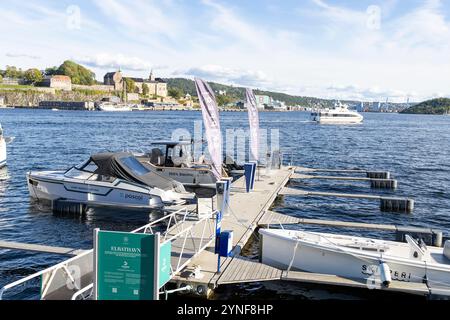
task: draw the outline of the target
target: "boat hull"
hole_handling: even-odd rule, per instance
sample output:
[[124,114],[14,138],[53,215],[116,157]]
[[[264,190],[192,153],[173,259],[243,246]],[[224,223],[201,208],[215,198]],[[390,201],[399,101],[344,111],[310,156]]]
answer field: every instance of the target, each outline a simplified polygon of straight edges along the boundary
[[311,119],[315,122],[322,124],[358,124],[363,122],[363,117],[361,116],[359,117],[350,117],[346,118],[342,117],[314,117]]
[[123,106],[117,107],[108,105],[106,106],[99,106],[99,110],[101,111],[110,112],[127,112],[132,111],[132,108],[128,106]]
[[0,168],[6,166],[7,154],[6,146],[6,142],[4,138],[2,137],[0,137]]
[[134,186],[122,181],[116,184],[110,186],[84,182],[65,181],[61,179],[56,179],[49,176],[38,175],[31,173],[27,173],[27,180],[28,188],[32,198],[41,199],[52,201],[60,199],[68,200],[92,205],[142,209],[162,207],[164,204],[159,196],[153,195],[150,191],[145,188]]
[[[336,247],[312,243],[291,237],[300,231],[275,230],[277,231],[261,229],[260,233],[263,237],[262,262],[269,265],[285,270],[291,266],[291,270],[297,270],[324,274],[328,274],[367,281],[368,286],[379,283],[380,277],[380,256],[376,254],[366,254],[357,250],[347,250],[343,252]],[[419,261],[407,261],[384,254],[382,259],[389,267],[392,280],[421,283],[426,279],[430,285],[437,287],[450,287],[450,266],[446,265],[438,267]],[[442,248],[434,248],[436,252]]]

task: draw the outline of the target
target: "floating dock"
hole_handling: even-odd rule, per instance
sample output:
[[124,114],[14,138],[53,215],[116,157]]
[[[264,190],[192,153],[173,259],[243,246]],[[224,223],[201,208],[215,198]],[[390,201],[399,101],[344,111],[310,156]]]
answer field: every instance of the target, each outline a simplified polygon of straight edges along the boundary
[[[298,171],[319,171],[319,169],[311,169],[292,167],[283,167],[267,171],[261,168],[254,183],[254,191],[246,192],[245,177],[241,177],[232,183],[230,193],[229,204],[221,223],[222,231],[233,230],[233,255],[220,260],[220,271],[218,271],[218,256],[214,251],[215,230],[214,201],[210,198],[210,206],[207,205],[208,200],[202,199],[201,204],[180,207],[179,210],[131,232],[134,233],[153,233],[153,229],[160,223],[167,226],[161,235],[161,241],[172,241],[171,268],[173,275],[170,281],[181,291],[187,291],[194,295],[209,298],[219,285],[250,282],[277,281],[308,283],[368,289],[367,282],[330,275],[293,271],[280,270],[253,260],[240,256],[241,251],[258,228],[275,224],[292,224],[319,225],[340,228],[354,228],[389,231],[395,232],[399,241],[406,234],[416,234],[428,237],[433,245],[442,245],[442,231],[433,229],[388,225],[300,218],[283,215],[270,210],[279,195],[302,196],[329,196],[379,200],[388,199],[376,195],[354,194],[341,194],[305,191],[285,187],[290,180],[299,178]],[[71,259],[7,286],[0,291],[0,298],[2,292],[37,276],[42,276],[44,292],[41,299],[91,299],[93,275],[93,251],[78,251],[74,249],[0,242],[0,248],[46,252],[67,255],[75,255]],[[386,291],[407,293],[429,297],[434,294],[433,290],[422,283],[409,283],[394,281],[389,287],[379,288]],[[80,261],[83,267],[81,284],[70,290],[53,287],[52,280],[64,281],[69,267],[74,264],[80,265]],[[367,179],[390,179],[390,174],[377,172]],[[369,172],[361,170],[339,170],[339,172],[364,173],[369,176]],[[404,211],[412,211],[411,203],[405,201]],[[450,292],[443,288],[438,294],[450,296]],[[409,199],[395,199],[403,201]]]
[[280,193],[280,195],[299,196],[326,197],[349,198],[359,199],[378,200],[380,203],[380,210],[385,211],[405,212],[409,213],[413,212],[414,208],[414,199],[406,198],[387,197],[383,196],[367,194],[359,194],[339,193],[323,192],[311,191],[307,191],[299,189],[287,188],[283,188]]

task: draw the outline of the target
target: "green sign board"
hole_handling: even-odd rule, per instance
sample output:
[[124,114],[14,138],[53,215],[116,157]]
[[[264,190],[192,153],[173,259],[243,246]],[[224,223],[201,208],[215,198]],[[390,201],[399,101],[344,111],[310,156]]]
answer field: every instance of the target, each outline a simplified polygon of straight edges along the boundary
[[159,288],[160,288],[166,284],[170,280],[171,276],[170,267],[171,269],[171,242],[169,241],[160,246],[159,263]]
[[[160,287],[170,280],[170,267],[171,243],[167,242],[161,247],[158,242],[159,236],[146,234],[129,233],[121,232],[98,231],[96,241],[96,250],[95,254],[96,264],[96,297],[100,300],[152,300],[158,297],[158,291]],[[154,259],[159,255],[158,264]],[[154,283],[158,283],[157,288]]]

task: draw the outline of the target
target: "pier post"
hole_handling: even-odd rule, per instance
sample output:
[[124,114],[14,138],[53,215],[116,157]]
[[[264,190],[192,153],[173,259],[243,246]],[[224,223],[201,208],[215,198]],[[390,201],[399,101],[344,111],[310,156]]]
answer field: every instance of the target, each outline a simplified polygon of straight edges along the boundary
[[391,198],[381,197],[380,200],[380,210],[383,211],[402,212],[406,212],[410,213],[413,212],[414,208],[414,201],[415,200],[406,198],[407,199],[401,198]]
[[390,179],[372,179],[370,180],[371,186],[371,188],[388,189],[396,189],[398,184],[397,181],[398,180]]
[[436,230],[432,230],[433,236],[433,246],[438,247],[442,247],[443,245],[443,232],[441,231]]

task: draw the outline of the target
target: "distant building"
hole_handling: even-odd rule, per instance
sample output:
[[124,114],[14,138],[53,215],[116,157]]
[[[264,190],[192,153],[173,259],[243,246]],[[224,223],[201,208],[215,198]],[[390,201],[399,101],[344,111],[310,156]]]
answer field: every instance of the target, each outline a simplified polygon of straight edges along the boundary
[[104,75],[104,85],[113,86],[115,91],[122,91],[123,89],[123,85],[124,79],[122,74],[120,70],[115,72],[110,72]]
[[265,106],[272,106],[273,100],[270,96],[264,95],[255,95],[256,100],[257,104],[257,108],[262,110],[263,108],[264,110]]
[[127,100],[128,102],[133,101],[139,101],[140,99],[140,95],[137,93],[128,93],[126,94]]
[[0,97],[0,106],[4,106],[5,104],[5,97],[1,96]]
[[279,111],[287,110],[287,107],[285,103],[281,101],[275,100],[275,102],[274,100],[270,106],[271,107],[275,110],[281,110]]
[[135,84],[138,89],[140,94],[144,93],[143,92],[143,88],[144,84],[148,87],[148,96],[156,95],[157,96],[165,98],[168,96],[167,84],[163,79],[154,77],[153,72],[151,72],[148,79],[138,78],[129,78],[132,79],[135,83]]
[[71,79],[69,76],[61,75],[52,75],[54,76],[49,76],[45,77],[41,84],[42,86],[51,88],[64,90],[67,91],[71,91],[72,89],[72,84]]
[[62,110],[90,110],[90,111],[95,109],[95,105],[94,102],[90,101],[83,101],[79,102],[75,101],[41,101],[38,108],[43,109],[52,109],[54,108]]
[[148,88],[148,96],[156,95],[157,96],[166,98],[168,96],[167,83],[160,78],[155,78],[152,71],[148,79],[128,77],[123,77],[121,70],[116,72],[110,72],[104,75],[104,85],[114,86],[114,89],[118,91],[123,91],[124,79],[130,79],[134,81],[137,88],[138,88],[139,94],[143,93],[144,83]]

